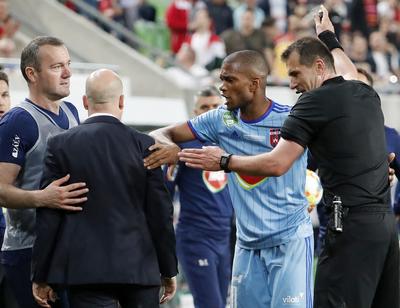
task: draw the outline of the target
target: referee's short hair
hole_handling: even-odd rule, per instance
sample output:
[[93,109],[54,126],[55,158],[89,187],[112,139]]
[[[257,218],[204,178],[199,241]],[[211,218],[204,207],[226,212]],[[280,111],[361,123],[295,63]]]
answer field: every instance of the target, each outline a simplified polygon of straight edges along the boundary
[[331,53],[327,47],[319,39],[312,37],[305,37],[297,40],[293,43],[282,53],[281,58],[283,62],[287,62],[288,59],[293,52],[298,53],[300,58],[300,64],[304,65],[308,67],[312,66],[316,58],[321,58],[324,62],[326,66],[335,71],[334,63],[334,59]]
[[47,36],[39,36],[34,39],[22,50],[21,57],[20,68],[23,76],[28,83],[29,79],[25,71],[27,67],[33,67],[35,70],[40,71],[40,66],[39,51],[40,47],[45,45],[56,46],[64,46],[63,41],[55,37]]

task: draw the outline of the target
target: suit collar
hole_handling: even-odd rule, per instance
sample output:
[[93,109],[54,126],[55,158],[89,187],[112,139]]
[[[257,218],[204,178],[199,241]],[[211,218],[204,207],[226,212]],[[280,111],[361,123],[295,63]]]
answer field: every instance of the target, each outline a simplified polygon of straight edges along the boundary
[[120,124],[121,122],[120,120],[112,116],[106,115],[101,115],[97,116],[91,117],[85,120],[82,124],[101,123],[99,122],[105,123],[109,123]]

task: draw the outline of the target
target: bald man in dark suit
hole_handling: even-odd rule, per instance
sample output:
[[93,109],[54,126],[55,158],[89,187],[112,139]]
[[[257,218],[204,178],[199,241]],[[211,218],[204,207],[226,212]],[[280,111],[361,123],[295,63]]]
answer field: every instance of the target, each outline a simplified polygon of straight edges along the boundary
[[[79,126],[49,139],[45,162],[43,187],[61,175],[71,174],[71,182],[86,182],[89,189],[87,202],[83,204],[83,211],[73,213],[49,209],[40,209],[37,213],[37,239],[34,247],[32,275],[34,296],[39,305],[50,308],[50,301],[54,299],[57,286],[68,286],[71,308],[118,307],[157,307],[173,297],[176,287],[177,262],[175,252],[175,238],[172,222],[173,206],[164,185],[161,169],[148,170],[143,166],[142,159],[147,155],[148,147],[154,143],[152,138],[124,125],[120,121],[124,105],[121,79],[111,70],[97,70],[89,76],[86,83],[86,94],[83,98],[84,107],[88,110],[89,118]],[[160,301],[159,296],[160,283],[165,287]]]

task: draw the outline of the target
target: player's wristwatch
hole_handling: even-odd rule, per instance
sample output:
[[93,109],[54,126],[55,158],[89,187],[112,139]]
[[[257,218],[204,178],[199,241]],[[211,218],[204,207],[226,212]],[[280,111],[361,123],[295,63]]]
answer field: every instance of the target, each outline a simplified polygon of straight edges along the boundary
[[221,155],[220,162],[220,167],[223,171],[227,173],[231,172],[231,171],[228,167],[230,159],[232,155],[233,154],[230,154],[225,152]]

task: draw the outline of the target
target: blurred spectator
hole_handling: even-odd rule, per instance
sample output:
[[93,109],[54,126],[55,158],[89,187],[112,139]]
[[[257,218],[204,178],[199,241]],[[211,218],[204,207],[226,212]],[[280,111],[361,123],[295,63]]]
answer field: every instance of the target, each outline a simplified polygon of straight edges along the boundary
[[399,63],[399,59],[398,52],[393,46],[389,44],[384,34],[378,31],[371,32],[369,39],[369,44],[371,49],[370,54],[372,62],[371,71],[380,79],[386,81],[390,75],[394,74],[398,75]]
[[262,9],[264,12],[266,17],[269,17],[275,19],[276,25],[279,30],[281,34],[285,32],[286,32],[287,26],[287,16],[289,16],[290,11],[289,2],[286,0],[259,0],[258,3],[258,7]]
[[0,57],[11,57],[15,49],[15,44],[13,38],[16,32],[19,28],[19,23],[9,14],[8,5],[8,1],[4,0],[0,0]]
[[225,30],[233,28],[233,12],[231,8],[227,3],[226,0],[208,0],[207,5],[208,11],[212,20],[213,20],[213,24],[216,34],[219,35]]
[[261,25],[265,18],[265,15],[262,9],[260,9],[257,5],[257,0],[244,0],[244,2],[234,10],[233,14],[234,28],[238,31],[241,27],[240,22],[241,24],[241,17],[244,12],[248,9],[250,9],[254,10],[255,19],[254,23],[254,27],[258,29],[262,26]]
[[210,70],[220,67],[222,60],[226,55],[225,51],[225,47],[223,42],[215,33],[211,31],[212,22],[207,9],[200,9],[197,10],[193,21],[190,26],[193,33],[187,37],[185,41],[192,47],[196,54],[196,64],[197,64]]
[[138,14],[138,8],[140,0],[119,0],[119,4],[121,8],[124,22],[126,28],[131,29],[132,29],[134,24],[139,17]]
[[121,6],[119,4],[117,0],[98,0],[98,9],[102,15],[103,15],[108,18],[118,22],[124,23],[123,20],[123,10]]
[[188,43],[184,43],[177,54],[175,59],[178,66],[171,67],[167,69],[167,75],[173,80],[182,88],[186,89],[197,90],[205,86],[212,84],[213,81],[206,69],[196,64],[196,55],[194,51]]
[[227,54],[242,50],[254,50],[259,52],[264,55],[268,65],[270,72],[272,64],[273,46],[271,43],[269,46],[264,33],[261,29],[254,29],[254,13],[252,9],[247,9],[242,15],[241,23],[241,27],[239,31],[233,29],[225,31],[221,36],[224,41],[226,49]]
[[305,28],[303,22],[299,17],[294,15],[290,15],[288,19],[288,29],[287,33],[277,39],[275,44],[274,53],[274,61],[272,73],[271,77],[273,82],[280,83],[284,82],[288,79],[286,66],[281,60],[281,55],[286,48],[293,42],[303,36],[310,35],[311,28]]
[[171,51],[176,54],[180,49],[183,43],[188,32],[190,11],[192,7],[191,2],[187,0],[173,0],[167,8],[166,15],[166,24],[170,30],[171,38]]
[[378,22],[377,9],[376,0],[351,0],[350,5],[349,16],[351,21],[352,31],[360,31],[365,37],[369,36],[370,32],[377,28]]
[[279,35],[279,30],[276,26],[275,21],[275,19],[271,17],[266,17],[262,24],[261,29],[263,32],[268,46],[272,46],[276,43],[275,42]]
[[139,0],[139,4],[138,11],[139,18],[148,21],[155,22],[156,20],[156,8],[146,0]]
[[370,72],[375,69],[375,65],[373,61],[370,57],[368,50],[368,43],[367,38],[363,37],[361,33],[356,33],[353,35],[353,39],[351,43],[351,47],[349,52],[348,54],[350,58],[357,66],[358,67],[360,67],[364,69],[368,72]]

